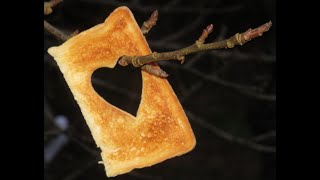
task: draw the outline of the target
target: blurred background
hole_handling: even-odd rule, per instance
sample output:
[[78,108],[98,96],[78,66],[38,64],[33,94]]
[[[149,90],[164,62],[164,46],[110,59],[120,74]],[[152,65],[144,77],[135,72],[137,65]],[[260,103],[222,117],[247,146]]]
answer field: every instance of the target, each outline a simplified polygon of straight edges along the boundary
[[[126,174],[115,177],[114,180],[131,179],[204,179],[227,180],[276,180],[276,11],[275,0],[245,0],[239,1],[223,0],[169,0],[165,1],[135,0],[128,1],[112,0],[65,0],[55,7],[53,13],[43,18],[68,35],[77,29],[81,32],[104,21],[109,14],[116,8],[120,6],[129,6],[140,26],[156,8],[159,12],[159,20],[146,37],[152,51],[162,52],[180,49],[194,43],[208,24],[214,24],[214,30],[205,42],[222,40],[250,28],[254,28],[271,20],[273,24],[272,28],[265,34],[242,46],[237,46],[232,49],[204,52],[186,56],[185,64],[181,65],[178,61],[159,62],[160,66],[169,74],[168,80],[180,101],[189,119],[197,140],[197,144],[194,150],[182,156],[174,158],[148,168],[138,169]],[[100,151],[96,146],[94,141],[77,104],[54,60],[47,52],[48,47],[59,45],[63,43],[45,30],[44,36],[44,180],[85,180],[89,179],[100,180],[106,179],[104,167],[97,162],[101,160]],[[92,77],[93,86],[98,93],[110,103],[133,114],[137,111],[142,87],[140,70],[130,66],[126,67],[117,66],[113,69],[103,68],[97,70]]]

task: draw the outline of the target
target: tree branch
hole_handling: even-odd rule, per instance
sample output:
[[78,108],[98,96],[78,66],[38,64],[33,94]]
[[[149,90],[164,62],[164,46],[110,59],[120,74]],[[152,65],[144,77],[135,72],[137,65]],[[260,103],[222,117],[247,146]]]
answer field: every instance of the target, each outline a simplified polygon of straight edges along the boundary
[[62,41],[66,41],[72,36],[69,36],[64,33],[49,23],[45,20],[44,21],[44,29],[53,35],[58,39]]
[[[72,33],[69,36],[64,33],[63,32],[52,25],[45,20],[44,21],[44,29],[53,35],[58,39],[62,41],[66,41],[70,38],[74,36],[80,32],[77,30],[76,30]],[[48,2],[44,2],[44,15],[48,15],[52,13],[53,11],[53,7],[54,7],[63,1],[64,0],[52,0]]]
[[210,33],[210,29],[212,33],[212,25],[209,25],[203,32],[199,39],[192,45],[182,49],[174,51],[161,53],[154,52],[151,54],[144,56],[122,56],[118,62],[121,66],[125,66],[131,64],[136,67],[140,67],[147,63],[160,61],[167,60],[179,60],[183,62],[185,56],[192,53],[211,50],[218,49],[228,48],[232,48],[236,45],[242,45],[251,40],[259,36],[262,36],[263,33],[269,30],[272,24],[270,20],[270,22],[264,24],[254,29],[249,29],[245,32],[242,33],[238,33],[231,37],[225,40],[217,42],[204,44],[205,39]]

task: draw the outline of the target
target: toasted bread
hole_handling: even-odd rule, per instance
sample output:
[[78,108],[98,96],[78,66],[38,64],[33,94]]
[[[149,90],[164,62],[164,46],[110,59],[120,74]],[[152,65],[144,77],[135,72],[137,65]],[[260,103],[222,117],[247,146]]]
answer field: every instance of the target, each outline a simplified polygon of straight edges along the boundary
[[104,23],[95,26],[73,37],[60,46],[48,48],[48,52],[56,61],[70,89],[74,96],[89,127],[97,146],[101,148],[101,153],[107,176],[112,177],[117,175],[126,173],[136,168],[141,168],[154,165],[167,159],[184,154],[192,150],[196,143],[195,137],[184,111],[179,101],[167,80],[142,71],[142,96],[136,117],[120,109],[105,101],[94,89],[91,83],[91,77],[94,71],[101,67],[113,68],[116,64],[119,57],[126,55],[130,56],[139,55],[146,55],[152,53],[131,11],[126,7],[119,7],[111,13]]

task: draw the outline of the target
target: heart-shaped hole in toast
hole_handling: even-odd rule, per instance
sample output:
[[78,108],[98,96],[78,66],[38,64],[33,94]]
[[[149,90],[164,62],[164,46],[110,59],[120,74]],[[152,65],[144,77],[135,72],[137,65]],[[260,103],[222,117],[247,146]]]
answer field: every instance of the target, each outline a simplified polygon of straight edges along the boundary
[[109,103],[118,108],[129,113],[135,117],[141,100],[142,86],[142,82],[141,71],[137,68],[116,66],[112,69],[108,68],[100,68],[94,71],[91,78],[92,85],[96,92]]

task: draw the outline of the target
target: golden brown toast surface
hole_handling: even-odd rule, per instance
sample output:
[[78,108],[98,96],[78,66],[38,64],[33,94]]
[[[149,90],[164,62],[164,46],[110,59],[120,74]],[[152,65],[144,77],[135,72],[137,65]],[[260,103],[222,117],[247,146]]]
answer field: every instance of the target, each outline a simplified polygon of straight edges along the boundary
[[167,80],[154,76],[142,71],[142,91],[141,100],[136,117],[110,104],[97,94],[93,88],[91,82],[91,77],[94,71],[101,67],[107,67],[112,68],[116,65],[118,58],[124,55],[146,55],[151,53],[147,43],[138,26],[130,10],[125,7],[120,7],[110,14],[104,23],[98,25],[77,35],[58,47],[53,47],[48,50],[49,54],[53,56],[63,74],[65,79],[73,94],[90,129],[97,146],[101,148],[102,152],[101,154],[106,170],[107,176],[114,176],[128,172],[136,168],[140,168],[150,166],[168,159],[188,152],[194,148],[196,141],[191,127],[178,99]]

